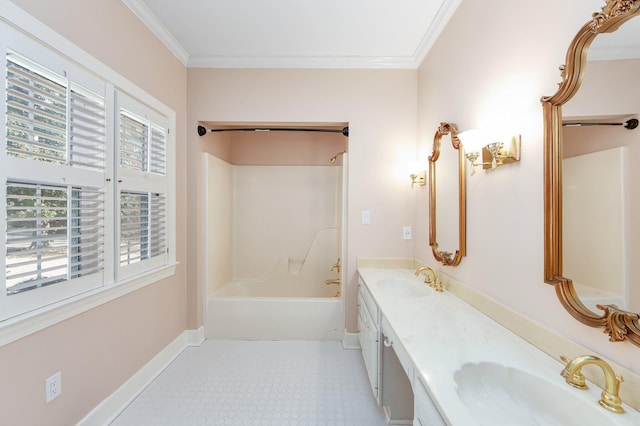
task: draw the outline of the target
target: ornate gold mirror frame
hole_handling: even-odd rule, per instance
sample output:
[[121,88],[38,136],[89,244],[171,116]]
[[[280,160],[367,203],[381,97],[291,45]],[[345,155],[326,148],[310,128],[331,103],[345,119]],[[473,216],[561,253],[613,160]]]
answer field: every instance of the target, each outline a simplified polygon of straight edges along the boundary
[[560,67],[562,78],[558,91],[552,96],[542,98],[544,117],[544,156],[545,243],[544,266],[545,282],[555,286],[558,298],[567,311],[580,322],[593,327],[602,327],[612,342],[628,340],[640,347],[640,314],[620,310],[614,305],[596,305],[604,313],[598,314],[593,312],[582,303],[574,288],[572,280],[563,276],[562,229],[562,114],[561,107],[575,95],[579,88],[585,71],[587,53],[592,42],[598,34],[614,32],[622,24],[640,13],[640,0],[605,0],[606,4],[599,13],[595,13],[592,20],[586,23],[575,36],[567,52],[565,66]]
[[[429,242],[435,259],[445,265],[451,266],[455,266],[459,264],[462,258],[466,253],[466,212],[465,171],[464,154],[455,125],[443,121],[434,135],[433,150],[431,155],[428,159],[429,163]],[[458,188],[459,225],[458,223],[459,237],[459,246],[455,253],[440,250],[436,238],[436,204],[437,200],[436,195],[436,163],[440,155],[442,139],[445,135],[450,135],[453,148],[458,151],[458,169],[457,171],[459,183]]]

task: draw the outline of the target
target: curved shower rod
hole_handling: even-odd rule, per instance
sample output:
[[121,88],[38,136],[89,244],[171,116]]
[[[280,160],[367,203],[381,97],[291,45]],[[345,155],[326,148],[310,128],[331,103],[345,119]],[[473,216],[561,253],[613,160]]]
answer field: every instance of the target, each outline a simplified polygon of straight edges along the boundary
[[204,136],[208,132],[242,131],[259,132],[284,131],[287,132],[313,132],[336,133],[340,133],[346,137],[350,136],[349,135],[349,127],[347,126],[340,130],[338,129],[329,129],[307,128],[271,128],[267,127],[247,128],[239,128],[217,129],[208,129],[201,125],[198,125],[197,130],[199,136]]

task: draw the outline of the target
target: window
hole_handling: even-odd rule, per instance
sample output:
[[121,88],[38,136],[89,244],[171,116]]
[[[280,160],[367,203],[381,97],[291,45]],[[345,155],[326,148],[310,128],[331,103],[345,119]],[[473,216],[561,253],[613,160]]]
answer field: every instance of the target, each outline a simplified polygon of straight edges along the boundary
[[122,92],[104,78],[0,22],[5,63],[2,117],[6,142],[0,154],[0,234],[3,238],[2,260],[5,288],[0,290],[0,321],[89,292],[128,282],[172,263],[169,253],[173,238],[168,225],[174,216],[169,207],[173,198],[173,168],[167,162],[168,153],[173,149],[167,110],[155,101],[157,108]]
[[166,118],[150,110],[133,98],[118,93],[118,121],[119,137],[117,166],[119,179],[118,185],[119,209],[119,264],[118,271],[119,277],[126,277],[138,273],[139,270],[162,264],[166,261],[167,250],[166,241],[166,195],[168,186],[166,172],[166,161],[167,127]]

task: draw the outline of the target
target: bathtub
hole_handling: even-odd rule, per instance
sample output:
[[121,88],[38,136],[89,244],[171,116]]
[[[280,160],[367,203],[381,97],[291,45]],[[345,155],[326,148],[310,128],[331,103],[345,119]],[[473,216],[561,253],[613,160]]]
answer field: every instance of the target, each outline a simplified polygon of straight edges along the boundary
[[205,336],[210,339],[279,340],[341,340],[344,333],[344,323],[341,298],[335,296],[339,289],[335,285],[325,286],[324,284],[311,286],[298,285],[294,276],[289,279],[281,279],[270,283],[263,281],[231,281],[208,297],[205,319]]

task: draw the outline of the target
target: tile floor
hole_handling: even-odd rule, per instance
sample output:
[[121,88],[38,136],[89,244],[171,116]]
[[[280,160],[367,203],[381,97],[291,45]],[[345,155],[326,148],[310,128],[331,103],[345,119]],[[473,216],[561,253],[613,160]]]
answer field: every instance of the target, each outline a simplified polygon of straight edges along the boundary
[[188,347],[110,424],[115,426],[172,425],[188,425],[295,426],[310,425],[370,426],[385,425],[384,416],[377,407],[369,386],[360,350],[343,350],[341,342],[289,341],[255,341],[207,340],[199,347]]

